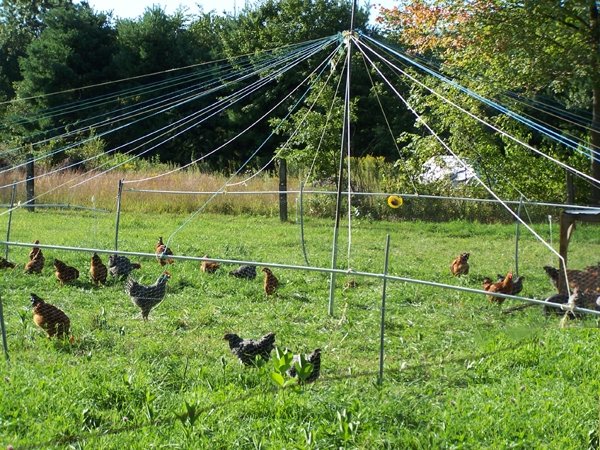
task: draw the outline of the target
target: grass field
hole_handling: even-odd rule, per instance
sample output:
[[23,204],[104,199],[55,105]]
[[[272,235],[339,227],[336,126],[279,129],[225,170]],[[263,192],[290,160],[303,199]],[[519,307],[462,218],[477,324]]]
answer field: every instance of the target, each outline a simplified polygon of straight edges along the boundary
[[[41,275],[25,275],[22,270],[29,248],[11,246],[9,258],[20,267],[0,272],[10,363],[0,362],[0,445],[23,449],[70,448],[110,449],[135,448],[289,448],[525,448],[578,449],[598,448],[600,429],[600,372],[598,320],[591,316],[559,327],[560,317],[545,317],[537,306],[506,315],[501,312],[516,302],[492,305],[481,295],[408,283],[388,282],[383,384],[377,385],[382,280],[352,276],[337,278],[334,315],[327,315],[329,275],[312,271],[274,269],[282,284],[275,298],[264,297],[261,277],[251,281],[234,279],[226,273],[235,266],[224,266],[214,275],[200,273],[198,262],[178,261],[169,269],[172,275],[165,299],[144,323],[119,282],[111,280],[107,286],[93,287],[88,276],[90,253],[45,249],[47,265]],[[382,273],[386,234],[391,238],[389,274],[479,289],[483,277],[514,269],[514,226],[457,222],[439,223],[354,221],[349,251],[347,228],[340,231],[339,267]],[[296,265],[304,265],[298,225],[269,217],[201,215],[186,223],[187,215],[124,213],[119,234],[119,249],[152,253],[158,235],[168,238],[175,254]],[[106,249],[114,246],[114,215],[45,210],[31,213],[15,212],[10,240]],[[279,347],[305,353],[319,347],[323,352],[322,373],[316,383],[296,389],[279,389],[271,380],[272,363],[260,368],[243,368],[229,351],[222,334],[235,331],[244,337],[256,337],[274,330]],[[541,266],[556,263],[556,257],[525,232],[520,239],[519,272],[527,277],[522,295],[542,299],[554,292]],[[30,291],[64,310],[71,318],[74,344],[48,339],[31,321]],[[306,224],[306,248],[311,267],[331,266],[332,221],[308,218]],[[598,228],[581,226],[573,234],[569,264],[574,269],[597,263],[600,247]],[[60,287],[49,263],[55,257],[79,268],[82,277],[72,285]],[[471,251],[471,273],[460,280],[451,276],[448,263],[462,251]],[[143,268],[134,275],[152,284],[162,270],[155,259],[139,259]],[[357,279],[357,288],[343,288],[349,277]],[[548,238],[547,225],[538,225],[536,231]]]

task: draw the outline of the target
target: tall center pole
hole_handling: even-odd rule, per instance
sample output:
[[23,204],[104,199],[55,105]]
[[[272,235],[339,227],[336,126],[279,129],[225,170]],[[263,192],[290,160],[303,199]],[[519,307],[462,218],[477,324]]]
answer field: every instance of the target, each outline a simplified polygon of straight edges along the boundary
[[[354,11],[356,0],[354,0],[352,8],[350,31],[345,33],[345,41],[347,48],[347,62],[346,83],[344,113],[344,121],[342,133],[342,143],[340,151],[340,157],[339,166],[335,217],[332,250],[332,269],[337,269],[337,253],[339,229],[341,210],[344,163],[344,149],[347,148],[347,154],[350,155],[350,91],[351,69],[351,39],[353,31]],[[333,316],[334,304],[334,298],[336,274],[333,271],[330,275],[329,290],[329,297],[328,314]]]

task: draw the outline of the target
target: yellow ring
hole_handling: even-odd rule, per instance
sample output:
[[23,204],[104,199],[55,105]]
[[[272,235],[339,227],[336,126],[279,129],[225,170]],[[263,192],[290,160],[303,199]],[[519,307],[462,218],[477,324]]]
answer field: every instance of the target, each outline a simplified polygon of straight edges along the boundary
[[389,207],[396,209],[403,205],[403,201],[402,197],[394,195],[390,195],[387,200],[387,203]]

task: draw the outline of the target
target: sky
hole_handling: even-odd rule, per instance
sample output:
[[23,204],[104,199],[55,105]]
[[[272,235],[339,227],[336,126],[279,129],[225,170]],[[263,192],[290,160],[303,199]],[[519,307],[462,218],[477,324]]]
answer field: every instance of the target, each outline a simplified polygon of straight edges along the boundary
[[[246,0],[138,0],[88,0],[88,3],[97,11],[112,11],[114,17],[125,18],[136,18],[142,15],[145,9],[154,5],[159,5],[169,14],[175,12],[179,6],[186,8],[189,13],[193,14],[200,11],[199,4],[204,12],[215,11],[219,14],[226,12],[231,13],[244,8]],[[375,5],[382,4],[388,8],[399,2],[396,0],[372,0],[370,4]],[[251,4],[255,2],[253,0],[249,0]]]

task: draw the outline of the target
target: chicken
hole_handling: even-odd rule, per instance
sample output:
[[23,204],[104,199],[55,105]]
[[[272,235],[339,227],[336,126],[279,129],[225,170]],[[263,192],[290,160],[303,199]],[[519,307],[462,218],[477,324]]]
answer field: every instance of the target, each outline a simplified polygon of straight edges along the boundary
[[109,256],[108,265],[108,269],[110,274],[115,277],[125,278],[135,269],[140,269],[141,265],[138,263],[132,263],[126,256],[122,256],[115,254]]
[[249,279],[253,279],[256,278],[256,267],[251,265],[243,265],[236,269],[229,272],[229,275],[239,278]]
[[25,268],[25,273],[41,273],[45,262],[45,258],[41,249],[36,245],[39,244],[39,240],[35,240],[33,249],[29,253],[29,258],[30,260],[26,263]]
[[[220,265],[219,263],[211,261],[202,261],[201,266],[201,271],[207,273],[213,273],[217,271],[219,269]],[[208,258],[209,256],[204,254],[203,258]]]
[[47,303],[35,294],[31,293],[30,295],[33,312],[33,320],[36,325],[45,330],[49,338],[55,336],[62,338],[68,336],[70,325],[70,320],[64,312],[58,308],[52,305]]
[[105,284],[107,279],[108,270],[106,266],[96,252],[92,256],[90,264],[90,275],[92,282],[96,285],[100,284]]
[[263,286],[265,291],[266,295],[270,295],[274,294],[278,287],[279,281],[268,267],[265,267],[261,270],[265,273]]
[[[545,301],[548,302],[567,305],[570,299],[570,297],[566,294],[554,294],[546,299]],[[559,315],[563,314],[566,312],[561,308],[544,305],[543,309],[544,315],[548,316],[552,314]],[[565,317],[573,319],[578,317],[577,313],[573,311],[568,311]],[[576,306],[582,306],[578,304],[577,298],[574,299]]]
[[[305,361],[312,365],[312,369],[308,377],[304,380],[299,380],[299,383],[309,383],[313,382],[318,378],[320,374],[321,356],[321,350],[316,348],[313,352],[305,356]],[[286,373],[291,377],[297,377],[297,372],[296,365],[300,363],[301,359],[300,355],[295,355],[292,362],[292,367]]]
[[[569,280],[569,285],[571,289],[578,288],[582,294],[600,290],[600,265],[589,266],[582,270],[572,269],[567,269],[566,273]],[[559,269],[549,266],[543,266],[544,269],[554,287],[558,289],[559,273]]]
[[[513,275],[510,271],[501,281],[494,283],[489,278],[485,278],[483,282],[483,289],[488,292],[495,293],[500,293],[505,294],[512,295],[513,285]],[[499,304],[503,303],[505,299],[501,297],[497,297],[492,295],[488,295],[487,297],[490,302]]]
[[125,284],[125,291],[130,297],[134,304],[141,309],[142,318],[147,321],[150,311],[162,301],[166,292],[166,284],[170,277],[170,273],[166,271],[160,275],[155,283],[149,286],[145,286],[131,278],[128,278]]
[[[518,277],[514,278],[513,279],[512,285],[513,283],[511,295],[515,295],[519,294],[522,290],[523,288],[523,284],[524,276],[516,276]],[[505,276],[501,274],[497,274],[497,282],[500,282],[504,280]]]
[[468,260],[471,253],[462,253],[453,260],[450,266],[450,270],[454,276],[466,275],[469,271],[469,267]]
[[275,333],[271,332],[258,339],[242,339],[237,334],[231,333],[225,334],[223,339],[228,341],[231,352],[239,359],[242,364],[249,366],[254,364],[256,356],[260,356],[264,361],[268,361],[270,359],[270,355],[274,347],[275,337]]
[[58,259],[54,259],[55,276],[59,280],[62,285],[69,283],[76,280],[79,276],[79,271],[75,268],[66,264]]
[[36,245],[40,244],[40,240],[36,240],[33,247],[29,253],[29,260],[33,260],[36,256],[36,255],[41,254],[41,249]]
[[0,257],[0,269],[13,268],[15,267],[15,264],[9,261],[5,258],[4,257]]
[[161,266],[168,264],[173,264],[175,259],[167,257],[173,255],[172,250],[166,246],[163,242],[162,236],[161,236],[155,246],[155,252],[157,259]]

